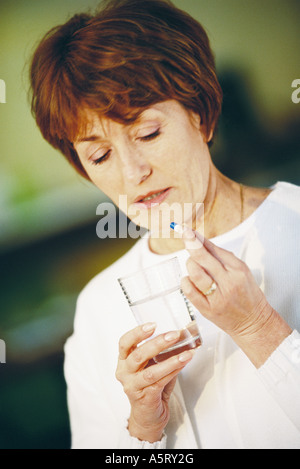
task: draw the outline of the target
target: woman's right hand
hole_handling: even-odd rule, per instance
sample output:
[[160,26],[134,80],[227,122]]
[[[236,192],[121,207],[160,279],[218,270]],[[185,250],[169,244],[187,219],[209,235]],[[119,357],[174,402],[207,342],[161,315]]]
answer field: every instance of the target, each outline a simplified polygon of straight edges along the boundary
[[119,342],[119,358],[116,373],[116,377],[122,384],[131,405],[131,412],[128,422],[128,430],[133,437],[152,443],[160,440],[169,419],[169,400],[175,385],[177,375],[192,358],[194,353],[192,349],[155,364],[152,359],[177,341],[179,337],[179,331],[174,331],[160,335],[144,343],[138,347],[138,344],[147,339],[153,334],[156,326],[154,323],[148,323],[131,330],[122,336]]

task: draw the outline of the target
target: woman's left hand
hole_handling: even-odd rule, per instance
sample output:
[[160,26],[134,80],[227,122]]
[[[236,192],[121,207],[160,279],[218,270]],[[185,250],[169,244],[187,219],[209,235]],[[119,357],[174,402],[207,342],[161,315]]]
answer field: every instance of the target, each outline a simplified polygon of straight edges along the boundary
[[186,229],[183,234],[183,241],[190,254],[187,264],[187,268],[189,276],[182,279],[182,290],[202,315],[214,323],[232,337],[257,367],[262,365],[268,357],[277,347],[292,331],[288,325],[270,305],[262,291],[257,284],[250,270],[245,263],[236,257],[233,253],[218,247],[207,240],[200,241],[199,237],[190,229]]

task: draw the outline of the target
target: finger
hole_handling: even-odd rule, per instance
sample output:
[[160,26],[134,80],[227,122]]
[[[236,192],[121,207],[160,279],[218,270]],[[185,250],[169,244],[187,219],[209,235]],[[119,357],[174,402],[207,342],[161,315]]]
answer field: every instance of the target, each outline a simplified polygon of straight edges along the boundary
[[193,283],[190,279],[189,277],[183,277],[181,281],[181,288],[184,294],[199,311],[203,314],[204,310],[209,306],[209,297],[204,295],[204,293],[199,290]]
[[119,360],[125,360],[130,354],[136,348],[138,344],[152,335],[156,327],[156,323],[148,323],[137,327],[129,331],[122,336],[119,341]]
[[[176,373],[175,376],[171,376],[171,378],[169,374],[170,380],[165,385],[163,389],[163,393],[162,398],[165,400],[169,400],[169,398],[170,398],[176,383],[177,375],[179,373]],[[182,370],[175,370],[180,372]]]
[[[188,250],[192,259],[198,263],[207,273],[210,276],[214,279],[218,278],[223,275],[226,271],[223,260],[218,256],[216,256],[212,250],[208,250],[206,246],[206,240],[204,240],[204,244],[202,244],[202,247],[198,249]],[[193,235],[196,239],[196,233],[191,230],[186,230],[183,234],[183,239],[187,247],[189,245],[186,242],[186,236],[189,241]]]
[[165,388],[168,384],[184,367],[187,363],[191,361],[194,355],[195,350],[189,350],[181,353],[152,366],[145,369],[140,372],[137,379],[136,383],[137,389],[143,389],[147,387],[155,385],[155,387],[161,389]]
[[[206,244],[206,240],[202,234],[194,230],[185,224],[181,225],[175,223],[171,223],[171,228],[182,236],[183,241],[185,245],[185,249],[187,249],[191,256],[196,258],[201,265],[201,259],[206,258],[206,268],[210,263],[210,269],[215,269],[215,274],[220,267],[225,267],[222,258],[216,255],[215,251],[207,249]],[[208,246],[213,246],[212,242]],[[210,260],[209,253],[212,257]],[[208,260],[210,261],[208,265]],[[209,273],[212,275],[212,272]],[[219,261],[220,266],[218,264]]]
[[168,348],[176,343],[180,337],[180,331],[171,331],[165,334],[162,334],[154,338],[147,341],[138,347],[135,348],[129,356],[128,354],[127,363],[127,369],[129,373],[134,373],[141,369],[145,367],[149,361],[155,357]]
[[228,251],[218,247],[211,242],[207,239],[199,232],[193,229],[186,224],[180,225],[176,223],[171,223],[170,227],[176,232],[180,234],[185,244],[185,248],[192,254],[195,250],[198,251],[203,247],[211,253],[220,263],[224,264],[224,260],[226,263],[226,259],[231,260],[235,258],[236,259],[234,255]]
[[190,253],[191,254],[196,251],[200,250],[203,246],[204,241],[204,237],[202,235],[186,225],[185,224],[182,228],[182,238],[184,242],[185,246],[185,250],[186,248]]
[[186,263],[188,273],[189,277],[192,282],[201,293],[205,294],[211,287],[214,281],[217,285],[217,280],[207,273],[206,270],[201,267],[193,258],[189,258]]

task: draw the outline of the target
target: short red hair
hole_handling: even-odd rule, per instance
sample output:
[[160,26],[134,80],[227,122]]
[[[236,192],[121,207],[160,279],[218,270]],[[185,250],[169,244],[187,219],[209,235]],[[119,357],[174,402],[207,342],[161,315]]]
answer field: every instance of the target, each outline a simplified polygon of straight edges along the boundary
[[210,48],[208,37],[202,26],[187,13],[177,8],[168,0],[111,0],[94,16],[84,14],[76,15],[63,25],[55,27],[46,34],[35,51],[31,63],[30,74],[32,94],[32,112],[44,138],[54,147],[60,150],[81,175],[88,178],[81,164],[73,145],[75,139],[87,123],[85,113],[87,109],[95,111],[101,115],[125,124],[133,122],[144,109],[154,104],[170,99],[175,99],[187,109],[200,115],[207,140],[215,127],[221,111],[222,99],[222,91],[216,75],[214,57]]

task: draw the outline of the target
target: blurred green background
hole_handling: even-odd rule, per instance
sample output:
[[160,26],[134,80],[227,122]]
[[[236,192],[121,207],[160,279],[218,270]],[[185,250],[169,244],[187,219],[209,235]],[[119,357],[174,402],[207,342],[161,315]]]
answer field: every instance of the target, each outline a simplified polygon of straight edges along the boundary
[[[37,42],[52,26],[63,23],[74,13],[95,9],[99,2],[92,0],[0,0],[0,78],[6,82],[6,103],[0,103],[0,263],[1,267],[0,336],[6,343],[7,363],[0,365],[0,449],[21,448],[70,448],[70,434],[63,371],[63,346],[72,329],[76,297],[90,278],[114,261],[133,244],[133,240],[99,240],[96,235],[96,207],[106,197],[79,177],[63,158],[42,139],[31,116],[27,95],[27,64]],[[227,175],[247,184],[267,187],[280,179],[300,184],[300,141],[299,136],[300,106],[291,102],[292,81],[300,77],[299,38],[300,0],[176,0],[175,4],[195,16],[206,28],[216,55],[218,72],[224,92],[223,113],[212,153],[218,167]]]

